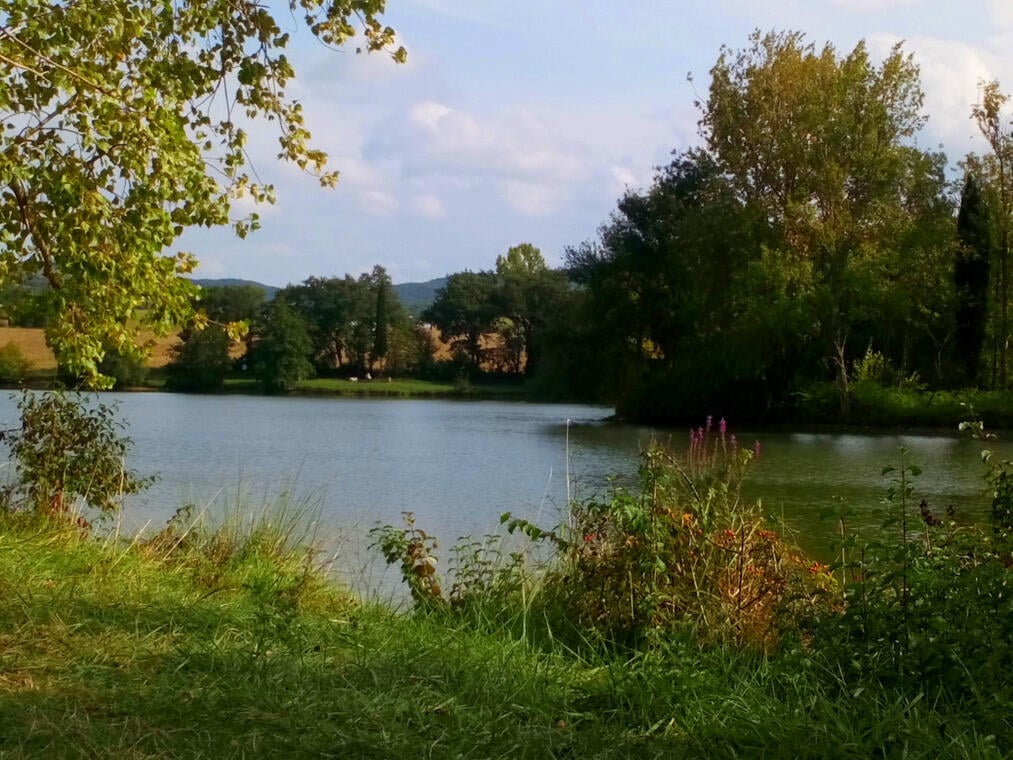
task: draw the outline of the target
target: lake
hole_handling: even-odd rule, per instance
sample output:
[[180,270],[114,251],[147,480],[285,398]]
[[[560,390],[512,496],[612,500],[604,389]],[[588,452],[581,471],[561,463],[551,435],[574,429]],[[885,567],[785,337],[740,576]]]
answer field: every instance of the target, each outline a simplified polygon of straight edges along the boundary
[[[439,537],[445,550],[461,535],[481,536],[499,530],[499,515],[506,510],[546,525],[556,524],[569,495],[583,499],[606,491],[610,475],[622,483],[635,483],[638,453],[654,436],[681,448],[688,442],[688,431],[661,431],[609,421],[611,409],[585,406],[479,401],[181,395],[157,393],[104,394],[103,401],[116,400],[135,445],[128,464],[141,474],[159,473],[160,481],[148,491],[130,498],[121,520],[124,532],[154,531],[185,502],[214,514],[240,505],[248,511],[286,500],[300,508],[318,511],[321,527],[329,542],[340,543],[346,572],[369,585],[364,535],[377,522],[398,523],[402,511],[413,511],[419,526]],[[890,482],[881,469],[899,461],[898,448],[908,448],[908,459],[925,470],[915,481],[916,501],[924,496],[938,513],[952,503],[967,520],[986,515],[979,444],[951,435],[864,434],[734,430],[744,445],[762,442],[762,455],[752,468],[746,494],[762,500],[765,510],[783,516],[807,549],[824,555],[837,525],[820,514],[843,503],[853,510],[852,525],[879,525],[882,499]],[[12,396],[0,396],[0,425],[11,428],[18,415]]]

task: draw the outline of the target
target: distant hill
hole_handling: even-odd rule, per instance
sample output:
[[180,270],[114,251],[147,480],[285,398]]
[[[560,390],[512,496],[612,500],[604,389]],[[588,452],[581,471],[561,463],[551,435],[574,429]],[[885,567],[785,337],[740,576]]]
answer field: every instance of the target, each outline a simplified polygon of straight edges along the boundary
[[423,282],[414,282],[397,284],[393,286],[400,302],[409,313],[417,317],[427,307],[434,302],[437,290],[445,286],[447,282],[447,277],[442,277]]
[[[442,277],[423,282],[413,282],[397,284],[393,286],[399,301],[410,314],[417,316],[435,300],[437,290],[445,286],[447,282],[447,277]],[[249,280],[236,278],[225,278],[209,279],[205,278],[192,280],[201,287],[225,287],[251,285],[259,287],[265,290],[268,300],[273,299],[280,288]]]
[[225,287],[246,286],[250,285],[260,287],[265,291],[267,300],[272,300],[280,288],[249,280],[234,278],[225,278],[209,279],[206,278],[202,279],[194,279],[193,282],[201,287]]

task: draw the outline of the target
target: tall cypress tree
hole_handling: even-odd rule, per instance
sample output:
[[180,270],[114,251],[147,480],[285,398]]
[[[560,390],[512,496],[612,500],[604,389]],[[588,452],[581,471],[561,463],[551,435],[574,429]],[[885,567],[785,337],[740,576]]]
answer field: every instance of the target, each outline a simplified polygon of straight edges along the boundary
[[965,374],[965,382],[976,384],[981,353],[984,342],[988,312],[988,291],[990,263],[994,241],[990,209],[974,175],[969,174],[966,179],[957,220],[958,246],[954,270],[954,282],[957,296],[956,319],[956,354]]
[[374,326],[374,339],[371,359],[374,364],[386,357],[389,349],[389,311],[387,302],[390,283],[389,279],[383,268],[378,266],[374,270],[374,275],[376,282],[376,306]]

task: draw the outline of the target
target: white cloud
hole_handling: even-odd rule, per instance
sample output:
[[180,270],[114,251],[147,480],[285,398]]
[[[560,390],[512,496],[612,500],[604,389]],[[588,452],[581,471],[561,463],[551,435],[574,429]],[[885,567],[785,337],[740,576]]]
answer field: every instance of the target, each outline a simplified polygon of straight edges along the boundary
[[557,129],[534,118],[523,110],[477,116],[432,100],[413,105],[408,119],[414,128],[377,145],[380,153],[397,152],[402,155],[408,173],[417,176],[440,174],[500,175],[523,180],[539,179],[556,181],[586,178],[590,172],[589,151],[580,141],[564,135]]
[[339,184],[344,185],[352,185],[359,188],[373,188],[383,185],[387,180],[378,165],[371,164],[358,155],[350,154],[344,154],[331,157],[330,161],[339,170]]
[[859,13],[882,12],[887,12],[896,11],[898,8],[918,5],[922,3],[922,0],[831,0],[831,5],[842,8],[846,10]]
[[250,194],[246,194],[231,200],[231,215],[235,218],[243,218],[255,213],[262,217],[272,216],[278,213],[281,209],[281,199],[276,203],[258,203]]
[[427,218],[434,219],[443,218],[446,214],[446,210],[442,201],[436,196],[432,194],[422,194],[414,197],[412,203],[413,208],[417,214]]
[[[978,98],[980,81],[991,78],[989,61],[979,47],[951,40],[928,37],[913,37],[904,41],[904,50],[913,53],[920,70],[921,85],[925,94],[924,112],[930,117],[921,139],[943,144],[948,151],[948,158],[955,162],[970,150],[981,150],[983,146],[970,116],[971,108]],[[885,55],[893,45],[901,40],[897,36],[883,34],[868,38],[869,46],[874,55]]]
[[629,190],[637,190],[647,186],[652,182],[652,177],[649,173],[639,174],[631,167],[626,165],[613,165],[610,169],[610,174],[613,181],[612,186],[613,194],[619,196]]
[[990,24],[993,28],[997,27],[1001,30],[1007,30],[1013,28],[1013,4],[1006,0],[988,0],[988,13]]
[[503,192],[510,205],[519,213],[529,216],[543,216],[551,214],[566,200],[567,194],[564,189],[531,182],[515,181],[505,181],[503,185]]
[[385,216],[390,214],[397,210],[399,203],[396,197],[392,193],[377,189],[363,191],[359,196],[360,202],[365,211],[370,214],[376,216]]
[[410,112],[410,118],[416,124],[429,129],[435,132],[437,129],[442,118],[451,113],[451,109],[447,106],[437,102],[431,101],[424,101],[413,106]]

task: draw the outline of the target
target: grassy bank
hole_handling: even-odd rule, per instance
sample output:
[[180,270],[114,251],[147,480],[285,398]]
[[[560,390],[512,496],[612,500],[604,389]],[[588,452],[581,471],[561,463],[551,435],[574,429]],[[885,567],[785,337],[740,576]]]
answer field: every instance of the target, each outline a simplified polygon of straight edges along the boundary
[[[375,379],[370,381],[333,378],[313,378],[298,382],[291,393],[295,395],[307,395],[388,398],[463,398],[486,399],[511,399],[522,400],[527,397],[527,389],[521,384],[451,382],[423,380],[408,378]],[[260,392],[252,379],[240,378],[231,378],[226,380],[225,388],[226,392],[255,394]]]
[[[383,379],[366,382],[332,378],[315,378],[299,382],[289,395],[326,396],[361,398],[424,398],[499,400],[526,400],[529,396],[527,388],[521,384],[483,383],[459,383],[399,378],[388,381]],[[35,372],[20,383],[5,386],[12,390],[22,387],[49,389],[59,386],[55,371]],[[253,379],[239,378],[230,378],[225,381],[224,393],[260,395],[260,391]],[[123,388],[128,391],[151,390],[165,390],[166,375],[163,369],[155,368],[148,373],[143,384]]]
[[0,532],[0,755],[7,757],[635,757],[869,757],[999,757],[1002,738],[981,729],[973,716],[893,692],[849,688],[789,651],[777,658],[728,648],[704,648],[676,636],[649,651],[623,653],[538,646],[480,621],[436,614],[404,615],[357,603],[328,583],[307,554],[288,548],[270,530],[192,540],[168,533],[160,540],[126,546],[7,517]]
[[[238,506],[220,527],[208,527],[185,506],[159,532],[131,540],[95,535],[69,504],[115,511],[115,489],[134,491],[140,482],[123,468],[108,411],[73,410],[74,401],[53,395],[25,397],[20,430],[8,431],[18,468],[0,508],[0,756],[5,757],[825,757],[1001,757],[1013,743],[1013,479],[1013,463],[985,456],[986,478],[994,488],[989,527],[963,525],[916,502],[911,480],[921,473],[900,454],[884,504],[882,529],[855,533],[845,508],[836,513],[841,535],[830,566],[811,559],[740,493],[759,448],[742,449],[723,421],[705,420],[683,453],[652,445],[642,455],[638,484],[571,505],[555,527],[503,515],[511,539],[464,540],[445,553],[412,517],[370,531],[372,548],[400,573],[413,605],[404,612],[355,599],[330,579],[331,558],[313,548],[319,522],[282,507],[253,518]],[[74,444],[57,443],[53,415]],[[49,444],[66,447],[53,461]]]
[[[549,527],[503,516],[518,542],[508,552],[494,538],[464,543],[444,554],[413,520],[371,532],[374,548],[401,573],[415,605],[407,612],[356,600],[330,580],[329,557],[312,549],[314,523],[284,510],[211,528],[193,523],[184,509],[157,533],[130,541],[91,534],[83,524],[52,515],[49,498],[35,511],[0,511],[0,757],[240,758],[835,757],[999,758],[1013,745],[1013,605],[1007,593],[1013,566],[1013,492],[1004,487],[994,532],[919,515],[908,488],[917,468],[899,463],[884,532],[870,537],[845,532],[835,567],[811,561],[738,494],[756,451],[739,450],[734,437],[707,422],[683,455],[652,447],[643,456],[639,488],[573,506],[561,525]],[[1007,484],[1008,463],[992,463],[991,478]]]
[[847,416],[842,413],[839,393],[835,384],[830,383],[814,386],[799,394],[791,421],[809,423],[846,423],[876,427],[934,427],[955,429],[959,423],[970,418],[971,411],[989,427],[1007,429],[1013,428],[1013,391],[957,390],[932,391],[918,388],[890,387],[871,382],[852,383]]

